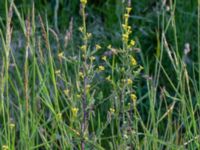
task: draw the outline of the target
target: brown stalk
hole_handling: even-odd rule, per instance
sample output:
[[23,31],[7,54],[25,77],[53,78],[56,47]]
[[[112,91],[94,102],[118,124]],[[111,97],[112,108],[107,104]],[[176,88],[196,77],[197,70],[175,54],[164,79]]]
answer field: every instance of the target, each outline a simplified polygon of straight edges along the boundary
[[39,19],[41,26],[42,30],[42,34],[43,38],[45,41],[45,45],[47,49],[51,49],[50,48],[49,42],[47,36],[47,32],[46,32],[44,24],[41,16],[39,14]]

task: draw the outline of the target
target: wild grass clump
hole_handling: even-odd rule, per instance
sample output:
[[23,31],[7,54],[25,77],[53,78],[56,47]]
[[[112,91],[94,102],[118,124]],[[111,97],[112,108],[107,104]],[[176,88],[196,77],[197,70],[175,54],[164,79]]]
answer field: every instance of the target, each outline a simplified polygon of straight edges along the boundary
[[[180,38],[176,21],[176,2],[170,1],[170,3],[164,1],[157,6],[158,31],[156,29],[156,51],[150,60],[142,48],[145,39],[137,38],[135,29],[131,23],[136,17],[130,0],[115,3],[119,11],[117,17],[119,22],[115,24],[116,29],[121,29],[115,33],[117,43],[104,38],[111,33],[106,32],[104,37],[96,39],[97,32],[90,29],[90,11],[87,0],[80,0],[79,15],[70,19],[67,31],[63,35],[59,22],[59,1],[55,1],[53,26],[49,23],[48,16],[42,15],[35,8],[34,2],[28,10],[20,10],[12,0],[5,2],[5,20],[1,21],[0,34],[0,70],[0,146],[3,150],[26,149],[79,149],[83,150],[92,149],[186,149],[199,149],[199,142],[200,138],[199,131],[200,78],[200,51],[198,47],[198,57],[192,61],[190,57],[191,50],[190,41],[186,41],[183,53],[180,52],[179,43]],[[197,43],[199,43],[200,28],[200,3],[198,0]]]

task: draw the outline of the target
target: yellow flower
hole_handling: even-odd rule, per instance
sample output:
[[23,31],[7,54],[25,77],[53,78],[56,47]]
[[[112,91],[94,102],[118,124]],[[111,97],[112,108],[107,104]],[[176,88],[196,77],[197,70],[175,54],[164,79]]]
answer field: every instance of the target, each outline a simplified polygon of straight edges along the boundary
[[130,79],[127,79],[127,84],[130,85],[134,82]]
[[77,117],[77,114],[79,109],[75,107],[74,107],[71,109],[73,117]]
[[2,150],[8,150],[10,148],[6,145],[3,145],[2,148]]
[[126,30],[128,26],[124,24],[122,24],[122,28],[125,30]]
[[128,42],[129,36],[128,34],[123,34],[122,36],[122,40],[126,42]]
[[137,99],[137,97],[134,93],[130,95],[132,102],[133,100],[134,104]]
[[98,44],[96,44],[95,48],[96,46],[96,50],[102,49],[100,48],[102,47]]
[[79,99],[82,97],[80,96],[82,95],[78,94],[75,96]]
[[106,77],[107,82],[108,81],[111,81],[111,76],[110,75]]
[[121,72],[125,72],[125,68],[123,66],[121,69]]
[[82,32],[84,31],[84,28],[83,27],[79,27],[79,31]]
[[145,68],[142,66],[140,66],[139,69],[142,70]]
[[56,74],[58,75],[62,72],[60,70],[56,70],[55,73]]
[[129,18],[129,14],[124,14],[124,18],[127,19]]
[[84,5],[88,4],[87,3],[87,0],[80,0],[80,2]]
[[60,58],[64,57],[64,53],[62,52],[61,51],[58,55],[59,59]]
[[124,83],[126,83],[126,80],[124,79],[120,80]]
[[86,91],[88,92],[90,90],[91,86],[92,85],[87,84],[86,87]]
[[15,124],[14,123],[10,123],[9,125],[12,130],[15,126]]
[[125,134],[122,136],[126,139],[128,139],[128,135],[126,134]]
[[129,12],[133,9],[131,7],[127,7],[127,9],[126,7],[127,13],[131,13]]
[[89,40],[92,36],[92,34],[91,33],[87,33],[87,37]]
[[83,45],[79,48],[84,52],[86,52],[87,48],[87,46],[85,45]]
[[83,72],[79,72],[79,76],[80,78],[84,78],[84,76]]
[[106,47],[109,49],[112,49],[112,46],[110,44]]
[[131,40],[130,43],[131,46],[135,46],[135,41],[133,40]]
[[131,65],[135,66],[136,64],[137,66],[137,62],[135,58],[133,57],[131,57]]
[[105,67],[104,66],[100,66],[98,67],[99,71],[104,71],[105,69]]
[[69,89],[65,89],[64,92],[64,93],[67,97],[69,93]]
[[127,26],[128,33],[131,34],[132,33],[131,26]]
[[90,61],[94,61],[96,58],[93,56],[91,56],[90,59]]
[[111,114],[114,114],[115,113],[115,109],[114,108],[110,108],[109,110]]
[[82,54],[82,58],[85,59],[86,59],[86,55],[84,54]]
[[106,58],[108,57],[104,56],[103,55],[102,60],[106,61],[108,59]]

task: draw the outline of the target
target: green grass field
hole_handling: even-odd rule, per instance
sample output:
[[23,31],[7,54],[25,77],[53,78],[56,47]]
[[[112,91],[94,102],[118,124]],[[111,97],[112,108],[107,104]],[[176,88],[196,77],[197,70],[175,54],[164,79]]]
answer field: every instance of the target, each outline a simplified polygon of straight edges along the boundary
[[187,149],[192,150],[200,149],[200,0],[157,0],[153,1],[109,0],[34,0],[0,0],[0,7],[0,142],[0,149],[5,150],[84,150],[181,150]]

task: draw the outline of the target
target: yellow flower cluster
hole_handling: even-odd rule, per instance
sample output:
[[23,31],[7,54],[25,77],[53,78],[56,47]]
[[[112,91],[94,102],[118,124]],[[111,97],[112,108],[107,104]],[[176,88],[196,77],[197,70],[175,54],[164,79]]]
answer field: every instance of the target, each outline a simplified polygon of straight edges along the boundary
[[124,24],[122,24],[123,32],[122,37],[122,41],[127,44],[129,39],[129,36],[132,32],[131,28],[128,24],[128,22],[130,15],[131,8],[129,7],[126,8],[126,13],[124,15]]
[[109,110],[111,114],[114,114],[115,113],[115,109],[114,108],[110,108]]
[[[129,35],[132,33],[131,26],[128,25],[128,21],[130,16],[130,13],[132,8],[131,7],[127,7],[126,9],[126,13],[124,15],[124,24],[122,24],[123,32],[122,37],[122,41],[126,44],[128,44],[129,40]],[[131,47],[135,46],[135,41],[133,40],[131,40],[128,46],[128,48],[132,48]]]
[[128,85],[132,85],[133,83],[132,79],[128,78],[129,79],[122,79],[122,81],[123,83]]

